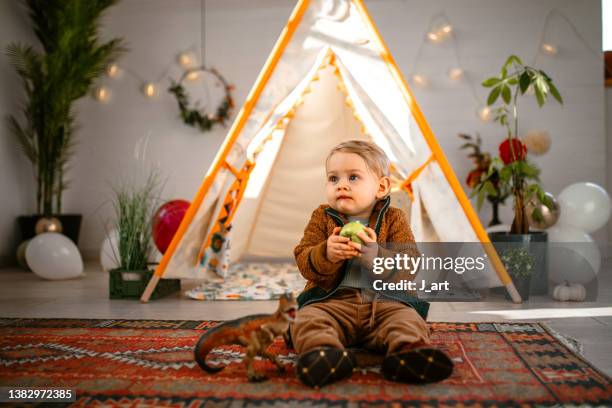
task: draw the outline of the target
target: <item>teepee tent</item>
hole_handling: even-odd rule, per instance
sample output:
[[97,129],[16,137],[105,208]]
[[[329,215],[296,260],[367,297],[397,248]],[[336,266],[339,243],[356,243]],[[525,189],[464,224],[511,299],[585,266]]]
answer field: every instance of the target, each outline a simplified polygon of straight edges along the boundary
[[410,202],[407,215],[417,242],[480,242],[490,262],[481,276],[474,280],[479,287],[505,286],[514,301],[522,301],[478,218],[387,48],[376,29],[361,0],[300,0],[297,5],[230,130],[176,234],[141,299],[147,301],[160,278],[200,278],[211,272],[224,276],[229,264],[240,259],[290,259],[313,209],[324,201],[324,164],[327,153],[336,143],[351,139],[371,140],[382,148],[391,160],[396,196],[403,203]]

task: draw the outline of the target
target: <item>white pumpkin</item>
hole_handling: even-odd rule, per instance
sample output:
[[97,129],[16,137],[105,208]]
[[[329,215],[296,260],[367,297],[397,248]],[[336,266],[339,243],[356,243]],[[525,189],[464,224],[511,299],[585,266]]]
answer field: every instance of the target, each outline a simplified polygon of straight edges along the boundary
[[583,285],[579,284],[571,284],[566,281],[565,282],[555,287],[553,294],[553,299],[561,301],[583,301],[586,297],[586,291]]

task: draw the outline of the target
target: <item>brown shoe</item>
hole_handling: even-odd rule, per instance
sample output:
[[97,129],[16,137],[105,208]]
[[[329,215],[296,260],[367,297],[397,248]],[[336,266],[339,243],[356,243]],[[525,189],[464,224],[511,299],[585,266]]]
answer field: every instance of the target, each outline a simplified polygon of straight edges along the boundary
[[305,385],[317,388],[330,383],[350,377],[356,365],[356,359],[351,351],[332,347],[320,347],[301,354],[298,358],[296,366],[296,375]]
[[452,373],[454,364],[445,353],[438,349],[430,347],[423,347],[392,354],[386,357],[382,365],[382,373],[386,379],[399,382],[415,384],[421,384],[435,382],[443,380],[449,377]]

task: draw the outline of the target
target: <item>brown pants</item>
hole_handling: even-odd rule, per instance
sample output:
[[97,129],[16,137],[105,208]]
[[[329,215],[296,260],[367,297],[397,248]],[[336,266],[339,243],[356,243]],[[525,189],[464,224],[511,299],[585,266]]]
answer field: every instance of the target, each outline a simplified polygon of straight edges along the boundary
[[378,352],[392,353],[402,349],[430,345],[430,331],[425,321],[414,309],[402,303],[380,299],[372,299],[365,297],[359,289],[341,288],[331,298],[308,305],[299,310],[291,327],[291,334],[294,347],[299,354],[303,353],[317,347],[328,346],[339,348],[358,346]]

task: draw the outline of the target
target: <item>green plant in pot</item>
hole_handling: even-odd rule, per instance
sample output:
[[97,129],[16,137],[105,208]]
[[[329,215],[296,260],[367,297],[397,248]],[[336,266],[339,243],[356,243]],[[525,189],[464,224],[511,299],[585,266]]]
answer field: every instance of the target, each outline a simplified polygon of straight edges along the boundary
[[534,270],[534,258],[530,252],[529,248],[515,247],[511,243],[509,248],[501,252],[500,259],[504,264],[518,292],[523,300],[528,300],[530,292],[530,285],[532,274]]
[[502,180],[510,183],[514,200],[514,217],[510,231],[511,234],[529,234],[529,222],[525,207],[532,195],[536,194],[539,200],[550,209],[553,204],[539,185],[539,169],[528,161],[526,146],[518,137],[519,131],[518,102],[520,96],[525,94],[532,86],[537,103],[541,108],[551,94],[559,103],[563,103],[561,95],[553,83],[552,79],[543,71],[526,65],[517,56],[511,55],[503,65],[499,76],[486,79],[482,85],[491,89],[487,101],[487,105],[493,105],[501,98],[501,106],[495,109],[495,121],[501,124],[506,130],[506,138],[500,145],[500,157],[492,161],[488,174],[482,180],[477,190],[478,194],[484,194],[489,191],[490,177],[497,169]]
[[[109,295],[111,299],[139,299],[152,275],[152,271],[149,270],[149,261],[152,249],[151,236],[152,219],[159,201],[159,185],[157,173],[152,172],[141,187],[126,185],[114,188],[115,229],[117,234],[116,262],[120,267],[109,271]],[[180,280],[162,280],[157,286],[152,298],[157,298],[174,291],[180,289]]]
[[502,183],[508,183],[514,200],[514,215],[510,231],[489,234],[492,242],[520,242],[538,252],[539,264],[535,266],[534,276],[537,281],[534,293],[539,294],[546,293],[548,280],[546,274],[546,247],[547,235],[545,231],[530,232],[526,206],[534,196],[544,205],[552,209],[554,204],[541,187],[539,183],[539,168],[528,160],[526,145],[518,138],[519,128],[518,101],[531,88],[539,108],[551,97],[562,104],[562,97],[548,74],[541,70],[525,65],[519,57],[511,55],[502,66],[499,76],[489,78],[482,82],[483,87],[491,88],[487,101],[487,105],[493,105],[499,100],[501,105],[494,109],[495,119],[506,131],[506,137],[499,146],[499,156],[492,160],[487,174],[483,176],[474,191],[473,195],[478,195],[478,203],[481,203],[487,194],[494,194],[491,177],[498,177]]
[[[66,178],[69,163],[74,153],[76,126],[75,102],[89,92],[95,80],[103,73],[106,66],[124,51],[121,39],[114,39],[104,42],[100,41],[98,31],[100,18],[105,10],[118,0],[24,0],[33,30],[41,45],[37,46],[11,42],[7,47],[6,52],[22,83],[26,98],[23,104],[22,119],[12,115],[7,117],[8,128],[16,137],[25,154],[32,164],[36,183],[36,215],[19,217],[18,221],[22,230],[23,239],[31,238],[35,233],[44,231],[48,224],[53,231],[63,228],[64,233],[77,242],[79,233],[81,216],[62,214],[62,196],[69,183]],[[52,222],[40,223],[35,227],[41,217],[49,219],[56,219]]]

